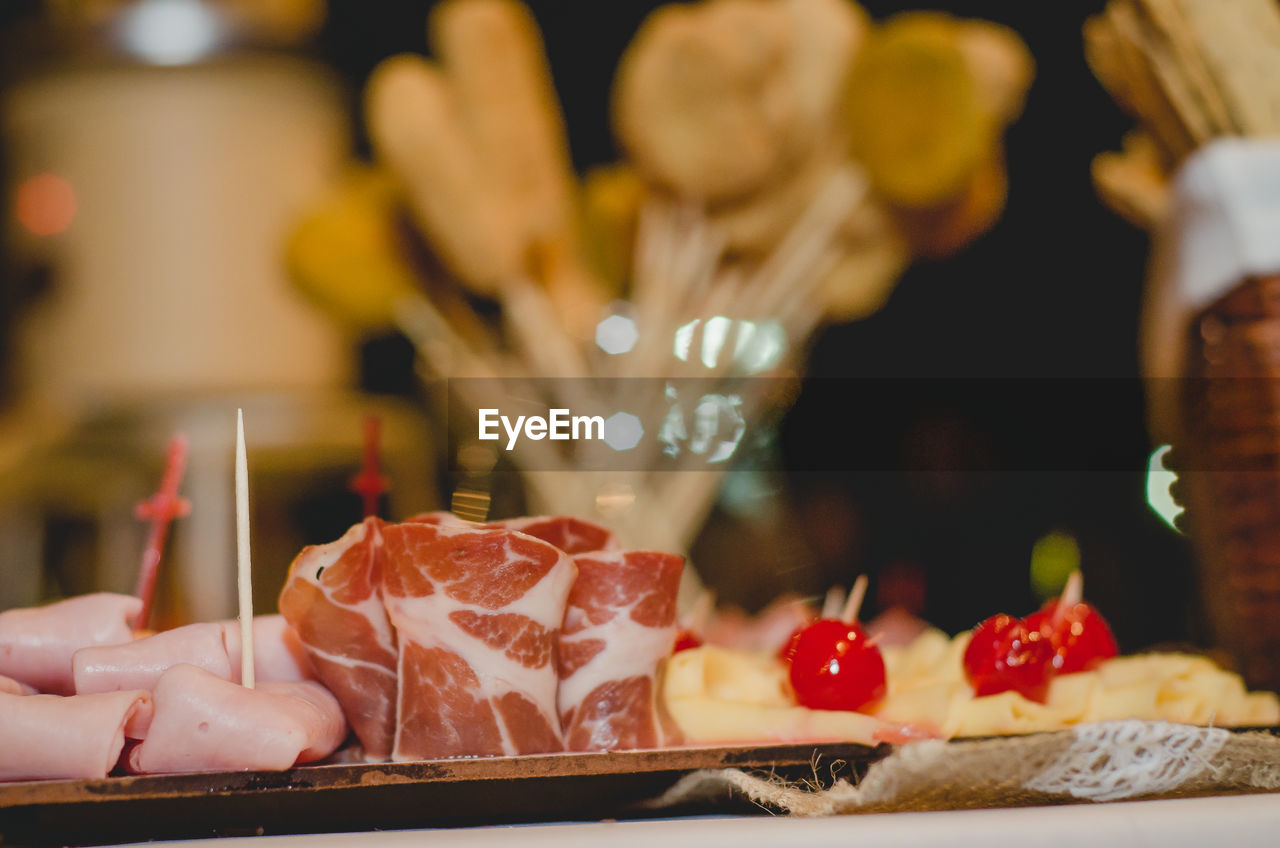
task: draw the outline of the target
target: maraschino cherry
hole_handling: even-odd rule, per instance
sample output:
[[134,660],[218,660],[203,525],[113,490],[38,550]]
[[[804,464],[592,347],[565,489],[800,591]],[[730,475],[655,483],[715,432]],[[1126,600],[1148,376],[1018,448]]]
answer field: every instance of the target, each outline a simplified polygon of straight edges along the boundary
[[1093,606],[1082,601],[1083,583],[1080,571],[1072,573],[1060,597],[1046,602],[1042,609],[1026,618],[1027,626],[1038,629],[1049,640],[1054,649],[1053,666],[1056,673],[1067,674],[1091,670],[1107,659],[1118,656],[1118,646],[1107,622]]
[[682,621],[674,642],[672,653],[703,647],[704,642],[699,634],[704,632],[715,610],[715,596],[713,592],[703,591]]
[[802,629],[789,640],[789,681],[799,703],[812,709],[835,710],[861,710],[884,697],[886,690],[886,671],[880,651],[868,638],[857,622],[857,614],[866,590],[866,578],[862,575],[855,584],[841,618],[822,618]]
[[686,650],[702,647],[704,643],[695,633],[688,629],[682,629],[677,633],[672,652],[677,653]]
[[808,621],[794,629],[778,650],[777,658],[785,662],[790,662],[798,638],[803,631],[817,620],[838,618],[846,604],[846,598],[843,588],[839,586],[832,586],[827,592],[821,610],[816,618],[810,617]]
[[1047,698],[1049,682],[1053,673],[1054,649],[1048,637],[1022,619],[1000,613],[982,622],[974,631],[963,657],[965,675],[977,696],[993,695],[1012,690],[1031,700],[1043,703]]

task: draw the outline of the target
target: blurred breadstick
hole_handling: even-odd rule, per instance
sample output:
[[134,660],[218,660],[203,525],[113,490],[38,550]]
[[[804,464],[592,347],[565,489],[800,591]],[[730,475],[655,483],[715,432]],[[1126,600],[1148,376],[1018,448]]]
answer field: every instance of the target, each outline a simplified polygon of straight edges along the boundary
[[420,56],[400,55],[384,61],[373,73],[366,91],[367,124],[379,159],[398,177],[409,207],[445,265],[472,286],[483,292],[492,291],[499,281],[517,276],[521,267],[521,246],[509,206],[505,205],[463,131],[449,87],[440,72]]
[[847,219],[837,244],[841,256],[826,274],[821,287],[821,297],[827,321],[849,321],[863,318],[877,311],[889,297],[898,279],[911,260],[909,245],[889,211],[882,204],[864,203]]
[[1183,119],[1161,89],[1136,40],[1138,25],[1133,10],[1112,4],[1105,12],[1087,19],[1083,29],[1086,60],[1094,74],[1120,106],[1143,121],[1160,147],[1163,160],[1172,163],[1179,162],[1195,149],[1196,141]]
[[786,234],[793,223],[803,212],[840,163],[845,151],[833,143],[828,143],[805,159],[795,172],[762,188],[744,201],[715,207],[710,210],[713,223],[723,233],[728,251],[735,254],[766,255]]
[[568,150],[567,135],[538,28],[527,8],[515,0],[446,0],[434,9],[429,20],[429,35],[456,98],[464,128],[482,172],[502,188],[502,199],[515,219],[521,246],[520,258],[523,275],[543,283],[563,323],[577,332],[598,319],[597,309],[603,299],[598,282],[585,268],[575,203],[576,185]]
[[789,57],[784,67],[795,108],[790,141],[793,152],[803,156],[816,146],[838,140],[844,142],[840,107],[853,58],[871,27],[870,18],[861,6],[849,0],[783,0],[782,6],[788,17],[790,37],[788,45]]
[[704,3],[663,5],[647,18],[619,62],[612,94],[615,132],[633,163],[647,178],[682,197],[713,203],[743,198],[781,172],[790,153],[786,144],[798,115],[786,73],[789,37],[787,11],[780,5],[742,0],[714,0]]
[[459,112],[481,169],[500,185],[518,211],[526,242],[556,240],[568,233],[572,223],[573,184],[567,150],[566,134],[537,27],[528,10],[515,0],[447,0],[433,9],[428,25],[432,44],[456,96]]
[[583,181],[582,202],[587,238],[598,272],[602,274],[615,292],[620,292],[628,276],[637,239],[640,210],[645,201],[646,189],[644,182],[633,168],[623,162],[595,168],[588,171]]
[[1094,158],[1091,171],[1095,187],[1104,202],[1131,223],[1143,229],[1152,230],[1165,214],[1170,195],[1169,178],[1162,169],[1156,144],[1147,134],[1135,131],[1125,136],[1122,152],[1104,152]]

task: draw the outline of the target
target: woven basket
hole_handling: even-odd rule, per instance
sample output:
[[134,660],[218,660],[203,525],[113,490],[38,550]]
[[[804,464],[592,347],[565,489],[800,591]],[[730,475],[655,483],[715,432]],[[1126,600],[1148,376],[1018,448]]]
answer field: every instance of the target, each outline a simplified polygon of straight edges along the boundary
[[1181,496],[1187,510],[1188,529],[1196,551],[1204,610],[1214,643],[1235,655],[1250,686],[1280,690],[1280,275],[1247,279],[1204,310],[1192,321],[1186,382],[1182,387],[1182,443],[1178,445]]

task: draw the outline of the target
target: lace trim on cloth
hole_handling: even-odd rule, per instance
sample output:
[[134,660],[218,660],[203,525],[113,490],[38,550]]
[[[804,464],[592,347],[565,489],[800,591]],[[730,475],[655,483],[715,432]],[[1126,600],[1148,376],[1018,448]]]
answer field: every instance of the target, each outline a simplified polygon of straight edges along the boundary
[[1217,728],[1135,720],[1083,724],[1066,731],[1021,736],[952,742],[932,740],[905,745],[872,766],[857,786],[842,778],[827,790],[733,769],[699,771],[686,776],[648,806],[658,808],[740,794],[759,804],[795,815],[814,816],[846,813],[1018,806],[1071,801],[1102,801],[1280,790],[1280,739],[1266,733],[1235,733]]
[[1216,728],[1199,728],[1186,725],[1135,722],[1085,724],[1074,730],[1075,739],[1066,752],[1025,785],[1031,790],[1095,801],[1105,801],[1144,795],[1159,795],[1176,789],[1206,769],[1231,736],[1230,732]]

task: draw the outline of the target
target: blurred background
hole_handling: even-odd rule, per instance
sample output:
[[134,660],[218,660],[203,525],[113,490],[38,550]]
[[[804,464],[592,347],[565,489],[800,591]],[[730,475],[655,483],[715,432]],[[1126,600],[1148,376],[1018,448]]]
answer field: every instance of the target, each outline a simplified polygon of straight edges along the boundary
[[[360,101],[371,73],[386,58],[405,51],[429,56],[426,3],[280,0],[262,4],[142,0],[132,3],[13,0],[0,6],[5,217],[0,304],[0,608],[97,588],[129,592],[145,528],[132,519],[132,505],[156,487],[168,434],[182,428],[193,440],[186,487],[194,513],[176,525],[161,594],[170,621],[223,615],[232,607],[229,460],[234,406],[244,406],[254,445],[257,605],[270,608],[287,564],[300,545],[332,540],[359,517],[359,498],[346,485],[360,462],[360,420],[370,410],[382,417],[389,516],[458,505],[459,474],[447,451],[436,395],[415,371],[415,349],[405,332],[335,321],[292,283],[284,252],[294,224],[355,159],[378,158]],[[1138,366],[1138,320],[1148,236],[1103,207],[1092,187],[1089,163],[1132,125],[1088,70],[1080,31],[1101,1],[1066,4],[934,2],[938,11],[1005,24],[1021,37],[1035,63],[1024,107],[1002,137],[1009,189],[1002,213],[987,230],[942,257],[915,256],[879,308],[855,320],[826,320],[805,346],[805,383],[776,427],[765,463],[729,473],[690,549],[699,573],[721,601],[756,611],[784,592],[815,596],[864,572],[872,578],[870,615],[897,605],[954,633],[997,611],[1028,613],[1080,563],[1089,597],[1108,617],[1124,650],[1202,640],[1187,544],[1147,503],[1148,442]],[[573,169],[582,175],[623,155],[609,112],[618,61],[658,2],[530,0],[564,114]],[[1089,423],[1077,432],[1017,413],[1020,393],[1062,381],[1062,419]],[[526,508],[516,474],[488,476],[485,506],[494,518]],[[862,7],[877,22],[917,5],[866,0]],[[869,378],[893,381],[868,403],[855,389]]]

